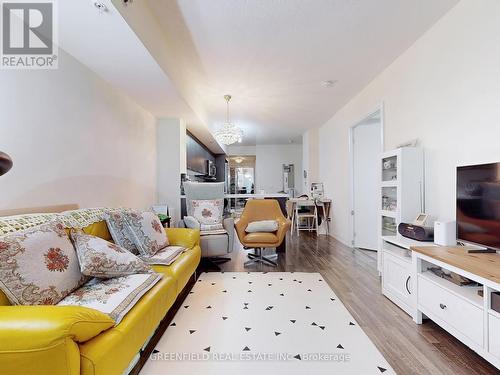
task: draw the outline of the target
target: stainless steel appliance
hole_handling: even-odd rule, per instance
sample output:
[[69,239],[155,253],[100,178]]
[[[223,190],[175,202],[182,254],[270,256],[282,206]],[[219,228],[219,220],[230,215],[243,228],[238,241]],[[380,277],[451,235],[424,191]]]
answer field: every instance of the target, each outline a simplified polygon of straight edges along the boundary
[[215,177],[216,175],[216,167],[214,162],[210,160],[206,160],[205,163],[205,172],[207,176],[211,177]]

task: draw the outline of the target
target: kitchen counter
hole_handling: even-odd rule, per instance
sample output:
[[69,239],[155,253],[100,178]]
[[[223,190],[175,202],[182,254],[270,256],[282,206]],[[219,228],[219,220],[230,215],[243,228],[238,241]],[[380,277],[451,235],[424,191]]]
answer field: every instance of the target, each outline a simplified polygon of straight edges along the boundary
[[[224,198],[229,199],[243,199],[254,198],[258,199],[271,198],[289,198],[288,194],[284,193],[265,193],[263,194],[226,194],[225,193]],[[181,199],[185,199],[186,197],[185,195],[181,195]]]

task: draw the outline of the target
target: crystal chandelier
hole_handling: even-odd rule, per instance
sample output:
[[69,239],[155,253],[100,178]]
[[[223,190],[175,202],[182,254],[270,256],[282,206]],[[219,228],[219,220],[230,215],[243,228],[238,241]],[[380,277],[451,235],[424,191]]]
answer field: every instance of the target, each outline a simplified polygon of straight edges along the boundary
[[224,98],[226,100],[227,104],[226,121],[220,129],[214,132],[214,136],[219,143],[226,145],[230,145],[242,141],[243,132],[241,129],[230,122],[229,113],[229,102],[231,99],[231,95],[225,95]]

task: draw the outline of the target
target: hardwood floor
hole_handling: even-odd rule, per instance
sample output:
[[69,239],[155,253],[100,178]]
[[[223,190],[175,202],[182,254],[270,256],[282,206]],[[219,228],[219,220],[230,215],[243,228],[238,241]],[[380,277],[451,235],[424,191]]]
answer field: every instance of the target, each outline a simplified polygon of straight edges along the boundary
[[431,321],[426,322],[420,326],[416,325],[411,318],[381,294],[380,282],[376,268],[376,259],[365,251],[353,250],[330,237],[305,233],[301,233],[299,237],[295,236],[287,239],[287,253],[279,255],[277,268],[259,264],[244,268],[243,264],[246,259],[246,251],[240,248],[231,254],[232,261],[221,265],[222,271],[287,271],[318,272],[322,275],[398,374],[447,374],[451,375],[464,374],[500,374],[498,370]]

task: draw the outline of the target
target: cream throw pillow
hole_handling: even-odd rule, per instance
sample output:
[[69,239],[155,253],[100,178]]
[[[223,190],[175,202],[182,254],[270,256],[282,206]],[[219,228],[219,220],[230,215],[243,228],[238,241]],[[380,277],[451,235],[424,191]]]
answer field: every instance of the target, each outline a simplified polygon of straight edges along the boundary
[[71,230],[71,236],[78,256],[81,272],[85,275],[100,278],[110,278],[130,275],[140,273],[149,273],[153,270],[140,259],[125,249],[117,245],[95,236],[89,235],[80,230]]
[[278,222],[275,220],[265,220],[261,221],[258,221],[252,222],[248,224],[246,229],[244,230],[248,233],[265,232],[276,232],[278,229]]
[[222,222],[224,204],[223,203],[223,199],[215,199],[211,200],[191,200],[191,211],[190,216],[192,216],[202,225],[210,225],[221,224]]
[[63,225],[59,222],[51,222],[1,237],[0,238],[0,289],[5,293],[12,304],[19,305],[54,305],[89,280],[80,271],[77,255]]
[[153,212],[148,211],[144,212],[137,212],[133,211],[126,213],[126,220],[129,226],[131,237],[141,256],[151,257],[152,256],[162,249],[169,245],[168,237],[157,215]]

